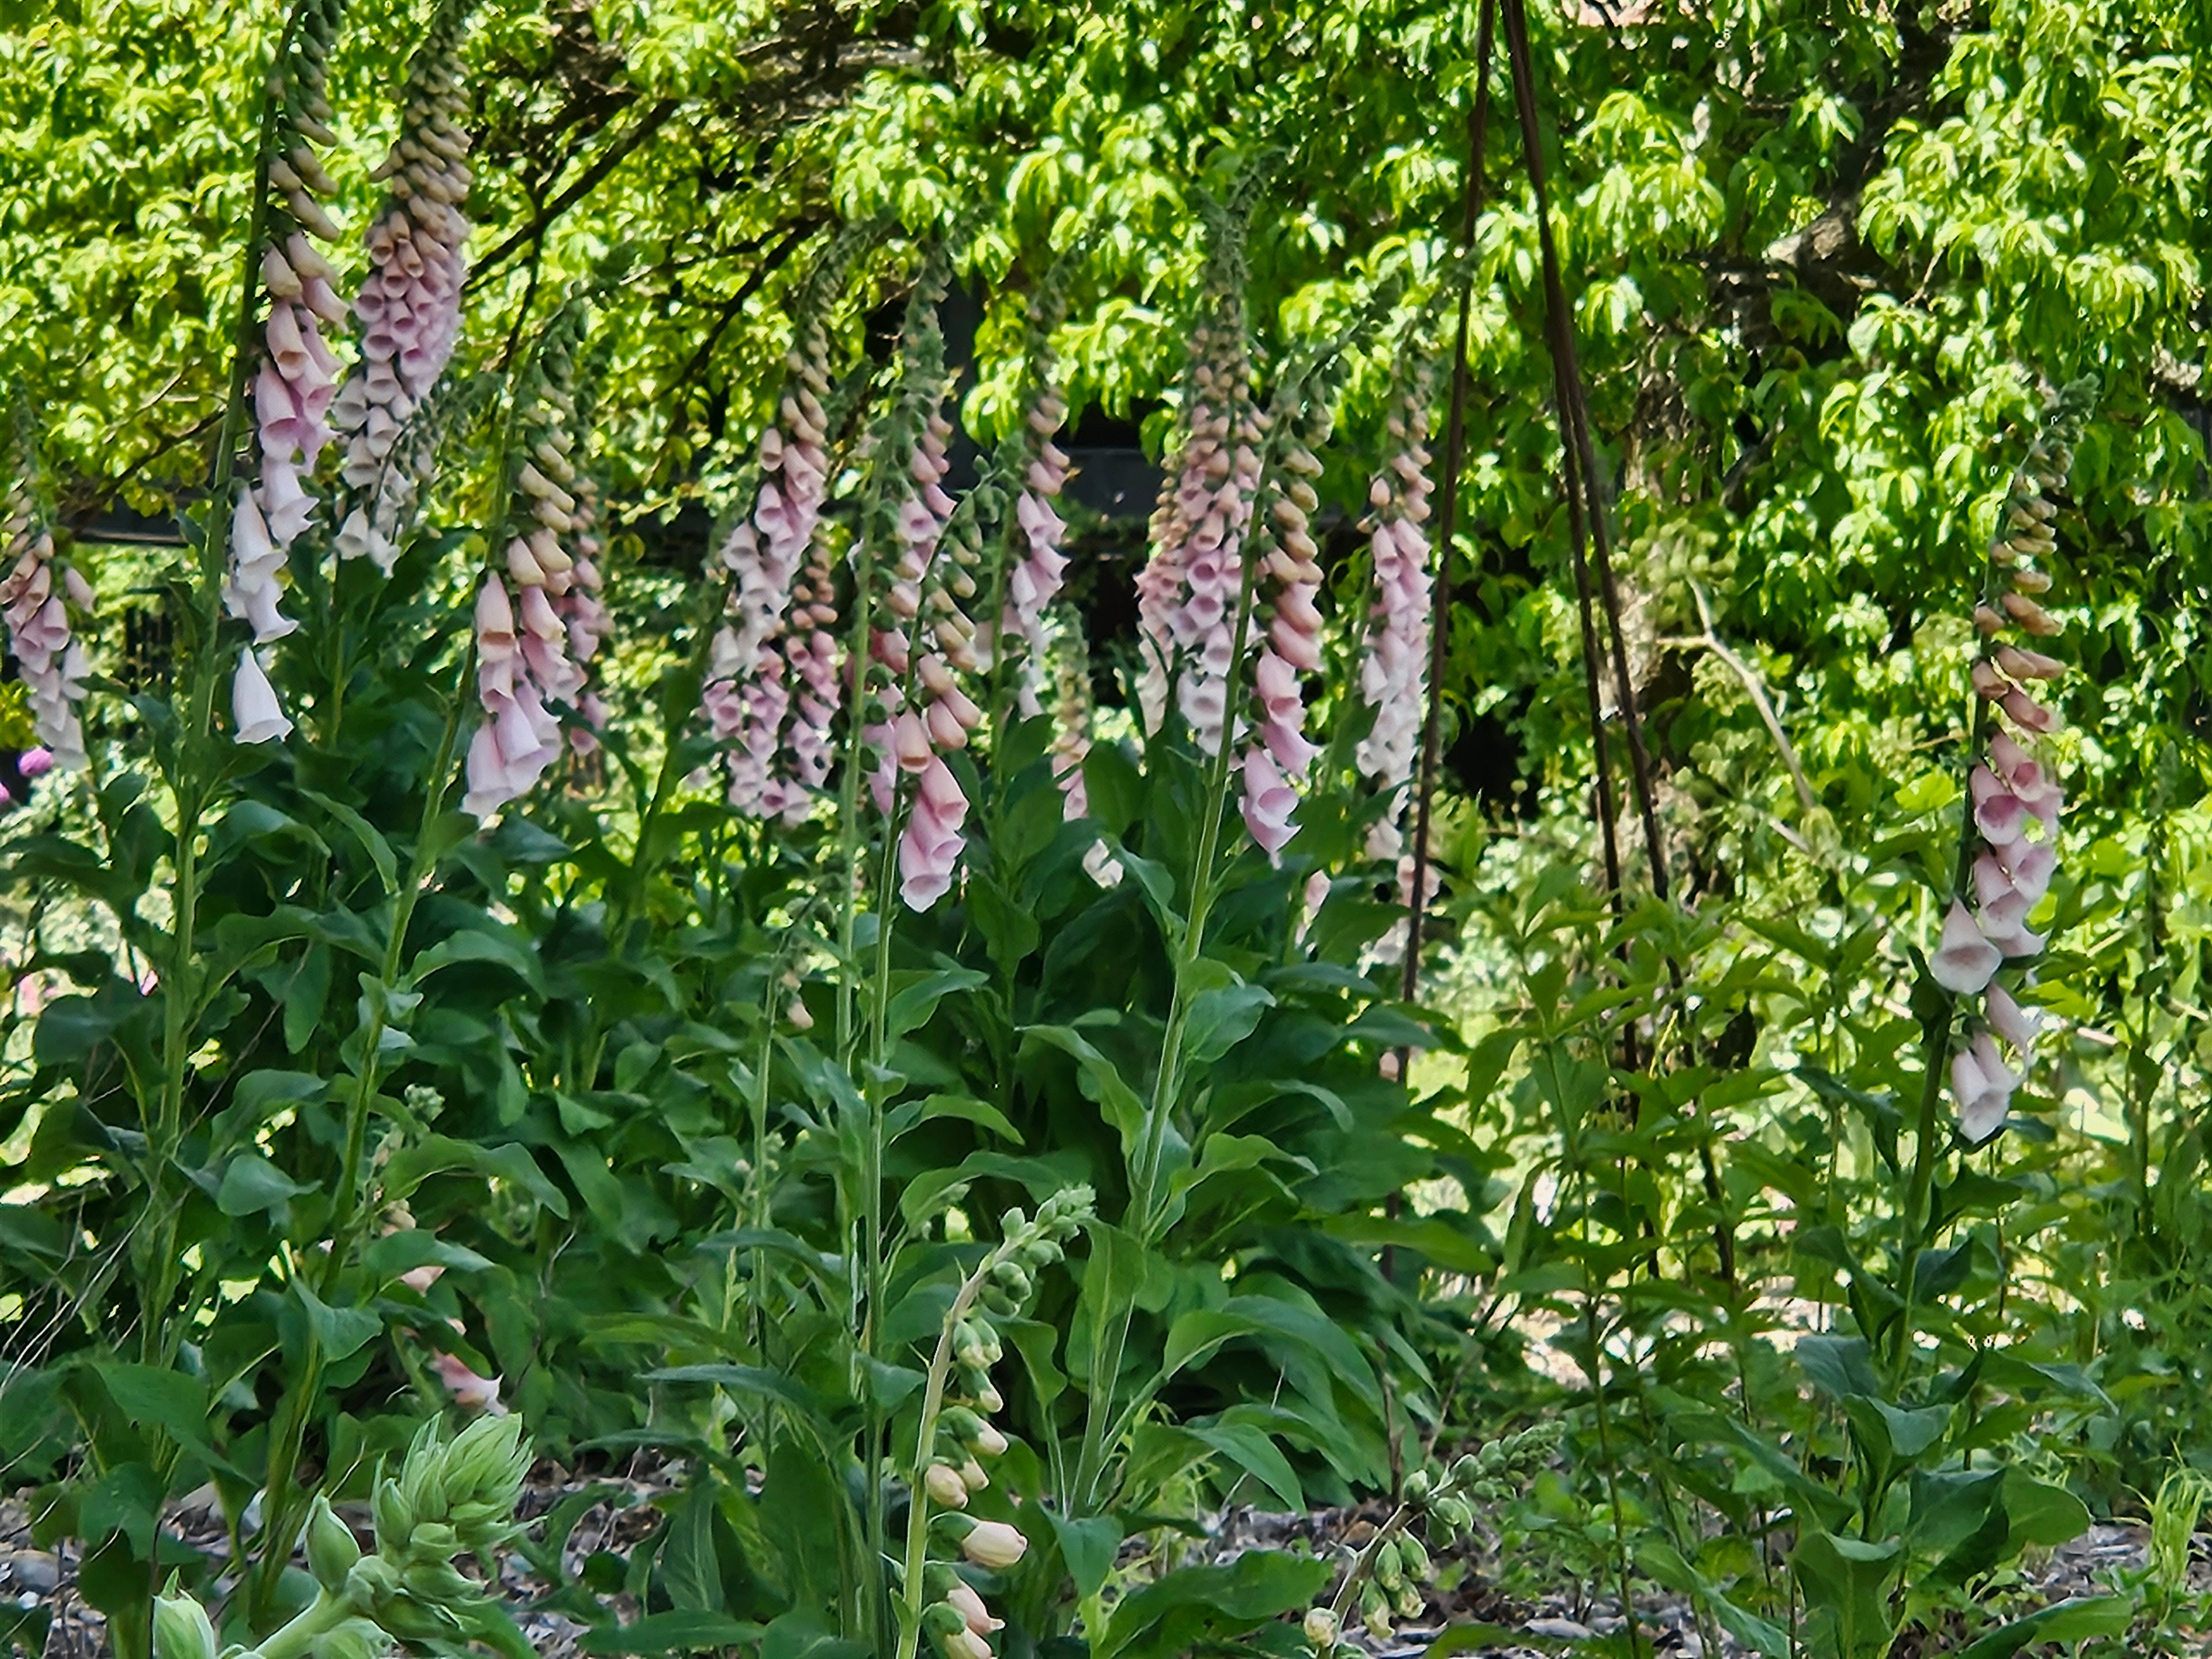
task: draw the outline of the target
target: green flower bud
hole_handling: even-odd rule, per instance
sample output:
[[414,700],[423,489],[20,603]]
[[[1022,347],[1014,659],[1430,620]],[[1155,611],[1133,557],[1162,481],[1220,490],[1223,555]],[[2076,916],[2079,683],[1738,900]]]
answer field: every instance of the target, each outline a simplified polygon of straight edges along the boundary
[[157,1659],[216,1659],[219,1648],[212,1624],[204,1608],[189,1594],[156,1598],[153,1619],[153,1639]]
[[1404,1495],[1408,1501],[1418,1504],[1425,1499],[1431,1491],[1432,1480],[1426,1469],[1416,1469],[1407,1476],[1404,1485]]
[[401,1570],[400,1583],[410,1598],[436,1607],[474,1598],[477,1588],[447,1560],[434,1561],[418,1561]]
[[1401,1587],[1395,1598],[1395,1607],[1400,1617],[1410,1620],[1419,1617],[1425,1607],[1425,1599],[1419,1587],[1410,1581]]
[[963,1445],[973,1443],[981,1432],[985,1422],[976,1413],[964,1407],[946,1407],[939,1418],[938,1432]]
[[416,1513],[402,1493],[398,1483],[387,1478],[380,1478],[372,1494],[374,1538],[380,1554],[395,1554],[404,1550],[416,1524]]
[[966,1630],[966,1621],[959,1609],[945,1601],[938,1601],[925,1608],[922,1616],[922,1627],[925,1632],[936,1638],[942,1638]]
[[1401,1552],[1398,1543],[1394,1540],[1382,1545],[1376,1554],[1373,1567],[1373,1580],[1386,1590],[1395,1591],[1403,1581]]
[[1339,1632],[1339,1621],[1334,1612],[1326,1607],[1315,1607],[1306,1613],[1303,1625],[1303,1634],[1319,1659],[1326,1659],[1334,1650]]
[[1377,1640],[1387,1640],[1392,1633],[1392,1626],[1386,1601],[1382,1590],[1371,1580],[1363,1585],[1360,1596],[1360,1608],[1363,1624],[1371,1637]]
[[530,1462],[529,1449],[523,1443],[521,1419],[512,1416],[478,1418],[461,1431],[447,1451],[446,1483],[452,1502],[485,1501],[498,1505],[505,1515],[511,1513]]
[[306,1549],[311,1572],[320,1588],[335,1595],[342,1592],[351,1567],[361,1559],[362,1552],[351,1528],[336,1516],[325,1495],[316,1495],[306,1528]]
[[1013,1318],[1020,1314],[1020,1304],[996,1283],[987,1283],[979,1292],[979,1299],[990,1312],[1005,1318]]
[[1453,1534],[1465,1533],[1473,1524],[1473,1513],[1467,1504],[1457,1498],[1447,1495],[1435,1498],[1431,1505],[1431,1514]]
[[399,1591],[399,1571],[380,1555],[367,1555],[356,1564],[347,1576],[344,1591],[345,1601],[357,1613],[370,1614],[384,1607]]
[[1431,1565],[1427,1551],[1420,1540],[1409,1532],[1401,1535],[1397,1542],[1401,1565],[1406,1573],[1415,1578],[1425,1578],[1430,1571]]
[[409,1541],[409,1553],[418,1560],[449,1561],[460,1550],[460,1540],[454,1528],[443,1522],[425,1521],[418,1523]]

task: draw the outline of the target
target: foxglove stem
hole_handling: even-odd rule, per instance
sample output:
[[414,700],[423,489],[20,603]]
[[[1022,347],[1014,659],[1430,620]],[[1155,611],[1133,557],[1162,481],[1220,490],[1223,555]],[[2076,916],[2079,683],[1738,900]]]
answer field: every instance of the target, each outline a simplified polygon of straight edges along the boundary
[[[180,1139],[185,1075],[189,1065],[186,1012],[197,944],[198,836],[210,787],[197,771],[172,772],[167,779],[175,800],[175,861],[172,932],[179,981],[164,987],[162,1080],[160,1103],[151,1129],[147,1213],[158,1218],[152,1245],[153,1288],[141,1326],[141,1359],[166,1367],[173,1361],[185,1327],[169,1310],[179,1277],[175,1238],[181,1211],[166,1199],[166,1182]],[[240,276],[240,298],[234,322],[232,372],[216,447],[200,575],[204,638],[212,640],[219,632],[228,545],[228,501],[242,427],[246,416],[258,287],[256,273],[270,226],[270,171],[283,112],[283,81],[276,73],[265,84],[249,225]],[[188,678],[186,731],[195,738],[204,738],[212,726],[216,685],[222,669],[222,654],[210,648],[195,655]],[[301,0],[288,19],[276,53],[279,69],[292,56],[300,31],[322,15],[321,0]]]
[[[1992,937],[1964,910],[1963,899],[1975,886],[1978,842],[1994,828],[2007,848],[2022,846],[2011,837],[2024,828],[2030,804],[2014,791],[2023,788],[2045,812],[2046,833],[2056,825],[2057,792],[2036,768],[2029,776],[2025,750],[1994,721],[1992,706],[2013,714],[2007,697],[2026,698],[1997,665],[1988,641],[1996,632],[1977,615],[1984,645],[1971,674],[1969,781],[1944,942],[1930,962],[1930,975],[1947,993],[1924,1034],[1927,1054],[1911,1175],[1900,1211],[1899,1261],[1909,1265],[1925,1234],[1936,1153],[1938,1107],[1947,1073],[1952,1073],[1962,1117],[1971,1112],[1973,1127],[1995,1134],[2018,1079],[1996,1058],[1993,1042],[1984,1051],[1970,1041],[1967,1066],[1949,1065],[1960,995],[1984,990],[1994,970],[1989,956],[2033,955],[2043,943],[2024,931],[2025,907]],[[2071,441],[2086,406],[2085,382],[2061,392],[2021,467],[2016,471],[1984,564],[1984,599],[2002,587],[2022,588],[2010,574],[2056,546],[2049,526],[2056,511],[2043,492],[2060,487],[2071,468]],[[1913,1274],[1907,1267],[1907,1303],[1891,1360],[1901,1365],[1911,1331]],[[2035,879],[2024,853],[2002,872],[2008,886]],[[2002,988],[1987,1007],[1992,1023],[2019,1011]],[[2051,720],[2035,704],[2036,719],[2022,724],[2033,731],[2047,730]],[[2008,788],[1993,793],[1981,778],[1995,781],[2000,771]],[[1975,951],[1969,931],[1983,936],[1983,949]],[[2038,656],[2028,665],[2039,668],[2052,659]],[[1996,769],[1981,764],[1985,749]],[[2013,805],[1996,805],[1999,793]],[[2030,583],[2048,586],[2031,573]]]
[[[258,429],[258,477],[234,505],[222,600],[228,615],[249,623],[256,645],[266,645],[295,632],[298,623],[280,611],[289,548],[311,522],[317,499],[304,487],[331,434],[327,418],[341,367],[322,337],[322,326],[342,320],[345,309],[330,286],[336,273],[312,240],[334,240],[339,231],[318,200],[336,194],[310,141],[330,142],[330,110],[324,95],[326,61],[335,28],[334,6],[304,8],[280,58],[262,159],[264,240],[256,238],[259,282],[270,301],[252,392]],[[257,714],[234,732],[237,742],[252,744],[288,735],[292,729],[257,662],[242,661],[234,702]]]

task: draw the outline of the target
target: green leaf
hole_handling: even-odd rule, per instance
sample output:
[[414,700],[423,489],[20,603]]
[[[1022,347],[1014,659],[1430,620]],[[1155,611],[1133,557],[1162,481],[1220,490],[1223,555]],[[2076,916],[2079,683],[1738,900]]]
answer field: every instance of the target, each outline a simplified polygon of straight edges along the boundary
[[1096,1652],[1096,1659],[1185,1659],[1206,1640],[1239,1634],[1292,1609],[1310,1605],[1328,1582],[1334,1569],[1330,1563],[1273,1550],[1252,1550],[1224,1566],[1183,1567],[1123,1597],[1116,1605]]
[[721,1570],[714,1539],[715,1505],[711,1477],[695,1477],[670,1520],[658,1563],[660,1583],[678,1611],[719,1612],[722,1607]]
[[1043,1511],[1060,1547],[1062,1560],[1073,1581],[1078,1599],[1087,1600],[1099,1593],[1112,1566],[1123,1535],[1121,1523],[1109,1515],[1071,1519],[1048,1507]]
[[978,969],[944,969],[917,974],[909,972],[893,974],[894,990],[886,1009],[885,1025],[887,1036],[894,1040],[927,1024],[942,1000],[950,994],[974,990],[988,982],[988,976]]
[[406,1198],[432,1175],[460,1170],[511,1184],[527,1193],[540,1206],[564,1220],[570,1214],[567,1199],[546,1177],[526,1146],[514,1143],[490,1148],[444,1136],[432,1135],[397,1152],[384,1170],[384,1187],[388,1200]]
[[545,992],[544,975],[537,951],[532,945],[503,934],[472,928],[455,932],[417,955],[410,970],[412,981],[416,983],[445,968],[461,963],[488,964],[505,969],[540,996]]
[[1259,1482],[1285,1510],[1303,1513],[1307,1506],[1296,1471],[1270,1436],[1254,1425],[1219,1420],[1212,1425],[1188,1425],[1186,1431],[1231,1461]]
[[821,1403],[810,1389],[781,1373],[749,1365],[715,1362],[658,1369],[642,1373],[640,1381],[713,1384],[738,1393],[757,1395],[778,1401],[816,1420],[826,1421]]
[[1185,1044],[1190,1061],[1199,1065],[1209,1064],[1223,1057],[1253,1032],[1267,1009],[1274,1006],[1274,998],[1264,987],[1242,982],[1202,991],[1193,999],[1186,1026]]
[[1119,1134],[1125,1156],[1134,1151],[1142,1136],[1146,1115],[1145,1103],[1124,1079],[1114,1062],[1078,1031],[1065,1025],[1033,1025],[1024,1029],[1024,1049],[1035,1042],[1061,1050],[1077,1061],[1084,1097],[1098,1104]]
[[1024,1144],[1020,1133],[999,1108],[972,1096],[963,1094],[933,1093],[921,1102],[901,1107],[888,1115],[886,1127],[889,1137],[893,1139],[924,1122],[945,1118],[959,1119],[976,1124],[1017,1145]]
[[382,1333],[382,1320],[374,1310],[355,1307],[332,1307],[321,1301],[302,1279],[295,1277],[291,1285],[306,1310],[312,1330],[327,1360],[333,1362],[346,1358]]
[[579,1642],[585,1651],[593,1654],[649,1656],[733,1647],[759,1640],[763,1627],[718,1613],[696,1610],[678,1610],[646,1615],[628,1626],[596,1626],[583,1632]]
[[250,1152],[234,1158],[226,1170],[216,1194],[217,1208],[227,1216],[240,1217],[266,1212],[280,1227],[289,1224],[290,1199],[317,1190],[313,1186],[293,1182],[264,1157]]
[[353,835],[370,860],[381,879],[386,895],[397,892],[399,884],[396,858],[386,839],[356,809],[314,790],[302,790],[304,796],[321,807]]
[[2045,1644],[2074,1643],[2125,1634],[2133,1623],[2136,1611],[2135,1599],[2128,1595],[2071,1599],[2045,1607],[1986,1634],[1960,1651],[1957,1659],[2010,1659],[2024,1647]]

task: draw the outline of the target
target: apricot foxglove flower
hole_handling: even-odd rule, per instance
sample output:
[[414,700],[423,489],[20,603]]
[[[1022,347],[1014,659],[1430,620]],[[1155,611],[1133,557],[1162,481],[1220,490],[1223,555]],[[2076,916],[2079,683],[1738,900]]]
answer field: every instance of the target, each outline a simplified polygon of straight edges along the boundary
[[1018,1563],[1026,1553],[1027,1540],[1024,1534],[1008,1523],[991,1521],[973,1521],[959,1543],[963,1553],[974,1564],[988,1568],[1003,1570]]

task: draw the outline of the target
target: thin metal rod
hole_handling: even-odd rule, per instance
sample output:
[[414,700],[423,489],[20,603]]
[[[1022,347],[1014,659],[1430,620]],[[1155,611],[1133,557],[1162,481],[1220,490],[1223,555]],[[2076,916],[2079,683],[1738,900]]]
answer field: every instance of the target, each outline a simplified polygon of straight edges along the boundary
[[[1402,995],[1410,1003],[1416,997],[1427,901],[1434,788],[1440,763],[1442,685],[1448,662],[1452,562],[1465,444],[1465,421],[1470,376],[1468,362],[1474,264],[1473,257],[1482,198],[1489,100],[1489,67],[1493,45],[1496,0],[1482,0],[1474,63],[1475,87],[1468,113],[1468,167],[1463,198],[1460,244],[1468,264],[1460,291],[1438,518],[1437,567],[1432,589],[1427,680],[1406,945],[1402,975]],[[1408,1055],[1401,1052],[1400,1076],[1405,1078]]]
[[[1632,779],[1644,834],[1654,896],[1664,901],[1670,892],[1667,861],[1656,818],[1653,774],[1633,680],[1629,668],[1619,593],[1611,558],[1611,539],[1603,482],[1591,434],[1574,331],[1551,223],[1523,0],[1504,0],[1508,54],[1528,174],[1534,199],[1557,404],[1563,446],[1578,477],[1588,520],[1589,543],[1610,635],[1612,667],[1630,752]],[[1578,588],[1581,581],[1582,537],[1577,534]]]

